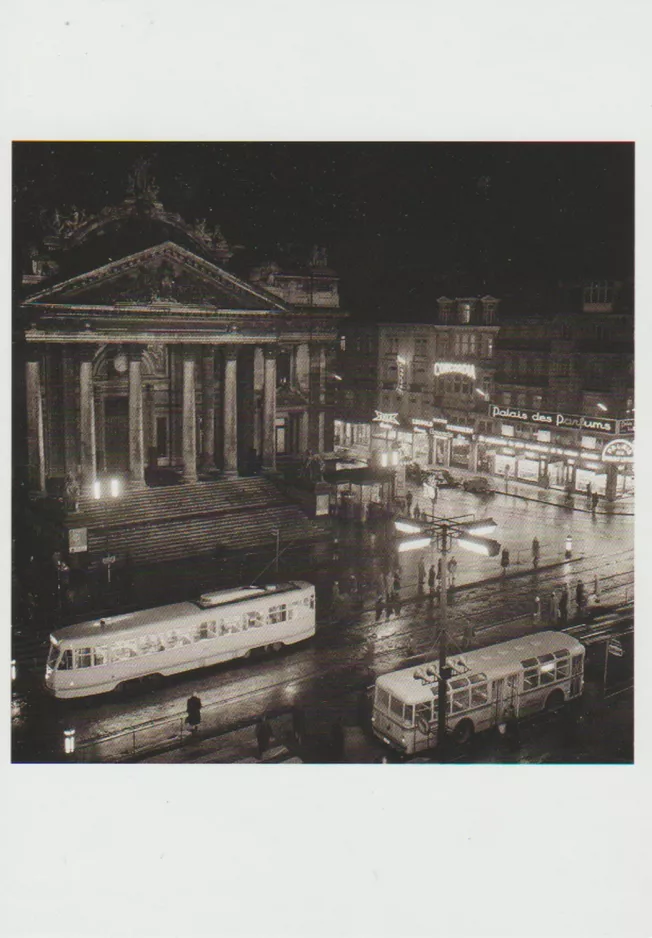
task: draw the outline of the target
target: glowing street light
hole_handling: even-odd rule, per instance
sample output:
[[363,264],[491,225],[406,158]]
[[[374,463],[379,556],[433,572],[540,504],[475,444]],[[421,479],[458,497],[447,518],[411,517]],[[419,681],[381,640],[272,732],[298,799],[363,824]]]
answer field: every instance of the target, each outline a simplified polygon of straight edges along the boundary
[[115,498],[119,496],[121,487],[120,484],[120,480],[117,478],[112,478],[110,481],[110,492],[111,496]]
[[101,497],[101,484],[99,480],[93,482],[92,488],[93,496],[98,501]]
[[69,755],[74,753],[75,749],[75,737],[76,733],[75,729],[65,729],[64,732],[64,750],[65,754]]
[[421,533],[423,529],[420,525],[413,524],[408,522],[397,520],[395,523],[395,529],[401,533],[405,533],[412,534]]
[[603,403],[602,402],[598,402],[597,405],[598,408],[604,412],[606,412],[608,410],[607,406]]
[[400,542],[398,546],[398,552],[404,552],[416,549],[422,549],[430,546],[431,542],[431,537],[418,538],[406,539]]
[[12,658],[11,663],[11,678],[12,682],[16,680],[17,673],[16,660]]

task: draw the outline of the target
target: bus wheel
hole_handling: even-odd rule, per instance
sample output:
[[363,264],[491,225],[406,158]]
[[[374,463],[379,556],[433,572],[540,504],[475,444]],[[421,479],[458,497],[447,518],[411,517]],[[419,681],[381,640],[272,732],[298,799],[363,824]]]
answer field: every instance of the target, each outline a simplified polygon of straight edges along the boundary
[[276,653],[280,652],[283,648],[284,647],[284,643],[280,642],[275,642],[270,646],[272,651]]
[[554,711],[563,706],[565,698],[562,690],[556,689],[550,694],[546,700],[545,707],[546,711]]
[[474,726],[471,720],[466,719],[459,722],[456,726],[453,732],[453,737],[456,743],[463,744],[467,743],[471,738],[474,732]]

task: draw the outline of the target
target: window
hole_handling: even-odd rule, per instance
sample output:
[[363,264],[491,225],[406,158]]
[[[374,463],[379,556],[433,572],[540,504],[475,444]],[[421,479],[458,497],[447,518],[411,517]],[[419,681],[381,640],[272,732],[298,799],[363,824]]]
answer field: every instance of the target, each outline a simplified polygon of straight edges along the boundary
[[525,670],[524,679],[524,690],[528,690],[536,688],[539,686],[539,674],[538,667]]
[[543,685],[553,683],[555,679],[555,662],[554,655],[550,654],[546,654],[539,656],[538,660],[540,665],[540,684]]
[[135,643],[120,642],[114,645],[111,650],[111,662],[117,662],[127,660],[137,655]]
[[501,435],[508,437],[514,437],[514,426],[502,423],[501,426]]
[[415,357],[427,357],[427,338],[423,337],[415,337]]
[[426,701],[416,705],[415,710],[415,719],[419,721],[420,717],[430,723],[432,719],[432,701]]
[[264,621],[262,616],[259,612],[255,611],[251,611],[247,613],[247,628],[256,628],[264,626]]
[[380,688],[377,688],[376,693],[376,704],[383,709],[386,710],[389,708],[389,694],[384,690]]
[[86,668],[92,666],[93,651],[92,648],[79,648],[75,650],[75,668]]
[[275,606],[271,606],[268,613],[268,624],[276,624],[287,620],[287,608],[285,604]]
[[537,440],[541,442],[551,442],[551,431],[547,430],[538,430],[536,433]]
[[73,667],[73,654],[71,649],[69,649],[64,651],[58,666],[58,670],[71,670]]
[[94,666],[100,666],[105,664],[108,662],[107,647],[96,647],[94,650]]
[[469,688],[456,691],[452,694],[452,710],[453,714],[461,712],[469,708]]
[[583,436],[581,439],[581,444],[582,448],[591,449],[595,449],[597,445],[597,440],[595,437],[587,436]]
[[404,722],[409,725],[413,725],[413,706],[406,704],[404,708]]
[[397,716],[402,719],[403,715],[403,702],[396,698],[392,697],[390,704],[390,708],[391,712]]
[[503,400],[503,405],[508,408],[511,404],[512,400],[512,396],[510,392],[503,392],[502,396]]
[[568,657],[565,659],[561,659],[557,661],[556,670],[556,675],[557,679],[562,679],[568,677],[570,672],[570,660]]
[[488,686],[486,682],[484,683],[478,684],[471,687],[471,706],[474,707],[485,705],[488,701],[489,698],[488,693]]

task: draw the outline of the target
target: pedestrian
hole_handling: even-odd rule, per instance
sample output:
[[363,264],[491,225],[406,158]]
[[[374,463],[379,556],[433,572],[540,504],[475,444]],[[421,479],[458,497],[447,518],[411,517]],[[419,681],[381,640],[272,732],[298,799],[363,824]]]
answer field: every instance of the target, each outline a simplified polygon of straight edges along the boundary
[[332,601],[333,605],[338,604],[341,599],[341,594],[339,586],[339,581],[335,580],[332,587]]
[[569,593],[566,585],[562,589],[559,601],[559,616],[562,625],[566,625],[568,621],[568,613]]
[[298,745],[302,744],[305,734],[305,713],[302,707],[295,704],[292,709],[292,727],[294,739]]
[[566,536],[565,547],[565,559],[567,560],[571,559],[572,555],[572,537],[570,533]]
[[441,556],[439,559],[438,557],[437,568],[437,580],[438,584],[440,583],[442,576],[443,568],[443,564]]
[[415,521],[419,521],[421,517],[421,512],[418,504],[416,504],[414,510],[414,514],[413,514]]
[[455,586],[455,581],[457,566],[457,560],[452,556],[448,563],[449,578],[449,585],[454,588]]
[[592,501],[592,486],[590,481],[586,487],[587,500],[590,504]]
[[190,726],[190,731],[193,736],[197,734],[201,719],[201,712],[202,704],[200,698],[193,694],[187,701],[187,712],[186,723]]
[[592,493],[592,511],[595,512],[599,501],[599,496],[597,492]]
[[596,596],[599,596],[599,578],[597,574],[597,572],[594,576],[594,587],[593,591]]
[[344,730],[341,717],[338,717],[336,721],[332,724],[331,731],[331,737],[333,761],[338,762],[342,760],[344,749]]
[[268,747],[272,735],[272,731],[266,716],[265,713],[259,720],[256,725],[256,731],[255,729],[258,751],[258,758],[261,759]]
[[394,613],[397,617],[400,616],[401,610],[401,600],[400,595],[398,591],[394,591],[392,598],[392,602]]
[[540,544],[539,539],[535,537],[532,542],[532,556],[533,566],[535,569],[538,567],[540,554]]
[[352,597],[355,597],[358,591],[358,585],[356,576],[352,573],[349,578],[349,591]]
[[381,619],[384,608],[384,600],[383,595],[378,595],[375,605],[375,621],[377,622]]
[[535,621],[540,621],[541,617],[541,601],[539,596],[537,595],[534,600],[534,617]]
[[559,616],[559,601],[557,591],[553,590],[550,597],[550,619],[553,624],[556,624]]
[[506,577],[507,572],[510,562],[510,557],[509,550],[505,547],[502,551],[501,558],[502,576]]
[[576,597],[577,611],[580,616],[584,610],[585,602],[586,602],[585,589],[583,582],[581,580],[577,582],[576,591]]
[[412,492],[408,490],[406,497],[406,502],[407,512],[408,518],[411,514],[411,508],[413,500],[413,496]]
[[424,591],[424,587],[426,575],[425,565],[421,557],[418,564],[417,572],[418,584],[418,596],[423,598]]
[[433,599],[435,594],[435,590],[436,574],[434,565],[431,565],[429,569],[428,575],[428,579],[429,595],[431,600]]
[[401,580],[400,573],[397,569],[394,574],[393,581],[393,592],[398,593],[401,588]]
[[393,607],[392,596],[392,592],[386,594],[385,599],[385,609],[386,621],[390,619],[392,615]]

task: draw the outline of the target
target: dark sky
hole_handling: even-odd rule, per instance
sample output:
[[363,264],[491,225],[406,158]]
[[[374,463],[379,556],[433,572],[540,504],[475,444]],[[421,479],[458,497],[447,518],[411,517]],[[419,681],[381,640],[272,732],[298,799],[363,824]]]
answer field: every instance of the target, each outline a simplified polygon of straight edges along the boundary
[[307,259],[313,244],[327,246],[329,262],[340,273],[342,306],[358,317],[391,319],[430,316],[437,296],[492,293],[514,312],[551,304],[558,283],[593,278],[624,278],[633,274],[633,211],[634,147],[630,144],[504,144],[412,143],[317,144],[23,143],[14,145],[15,227],[17,248],[33,240],[39,208],[67,210],[73,204],[92,213],[124,199],[128,173],[139,155],[148,156],[164,207],[190,221],[204,217],[220,227],[228,242],[245,246],[235,255],[230,268],[241,274],[256,262],[278,254],[278,245],[291,245]]

